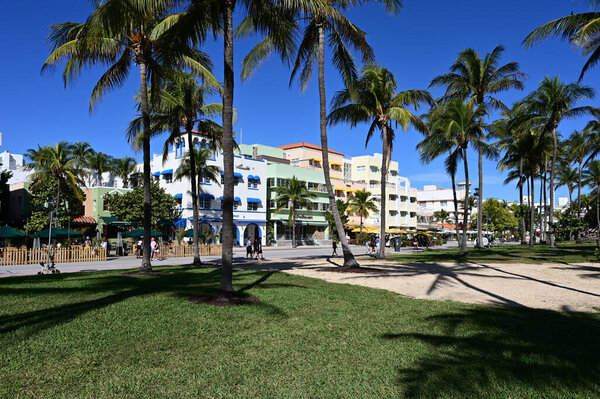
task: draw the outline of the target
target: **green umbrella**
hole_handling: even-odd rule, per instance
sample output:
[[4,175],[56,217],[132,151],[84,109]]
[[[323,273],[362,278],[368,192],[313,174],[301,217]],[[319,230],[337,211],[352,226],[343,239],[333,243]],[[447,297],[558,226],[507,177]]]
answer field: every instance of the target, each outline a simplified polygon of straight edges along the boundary
[[[71,234],[66,230],[56,228],[52,228],[51,231],[51,238],[58,238],[67,237]],[[48,228],[32,235],[33,238],[48,238],[50,233]]]
[[21,237],[26,237],[26,234],[10,226],[4,226],[0,228],[0,239],[16,238]]
[[[184,237],[193,237],[193,229],[189,229],[185,231]],[[199,232],[198,235],[199,238],[203,238],[204,236],[203,234]]]
[[[142,229],[138,229],[136,230],[128,231],[122,234],[124,235],[122,236],[134,238],[139,238],[144,236],[144,230]],[[164,235],[159,231],[151,230],[150,235],[153,237],[161,237]]]

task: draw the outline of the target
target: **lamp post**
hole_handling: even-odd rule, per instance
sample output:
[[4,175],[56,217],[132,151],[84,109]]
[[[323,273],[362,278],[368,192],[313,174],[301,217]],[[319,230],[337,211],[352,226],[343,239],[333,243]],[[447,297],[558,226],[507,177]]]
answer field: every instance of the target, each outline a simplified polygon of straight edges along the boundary
[[48,246],[47,255],[47,264],[51,263],[50,262],[51,239],[52,235],[53,210],[52,209],[53,205],[52,201],[48,201],[47,204],[48,208],[50,209],[49,224]]

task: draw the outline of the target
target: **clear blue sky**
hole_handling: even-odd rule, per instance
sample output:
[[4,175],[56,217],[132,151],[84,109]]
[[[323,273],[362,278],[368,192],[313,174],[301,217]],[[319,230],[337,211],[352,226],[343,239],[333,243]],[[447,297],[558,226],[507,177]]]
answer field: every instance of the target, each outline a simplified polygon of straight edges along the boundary
[[[499,96],[504,102],[511,103],[533,89],[545,75],[558,76],[567,81],[577,80],[583,59],[571,46],[558,40],[549,40],[528,51],[522,50],[521,41],[534,28],[548,21],[568,14],[587,10],[586,0],[508,0],[495,2],[478,0],[405,0],[402,12],[396,17],[387,16],[381,7],[371,6],[348,13],[349,18],[366,32],[379,62],[394,73],[401,89],[426,89],[432,77],[446,72],[459,51],[471,46],[482,53],[490,52],[496,44],[504,44],[507,49],[502,62],[517,61],[529,76],[524,93],[510,92]],[[62,0],[58,1],[24,0],[19,2],[1,2],[0,47],[0,131],[4,133],[2,150],[19,153],[36,146],[55,143],[60,140],[87,141],[97,150],[116,156],[132,155],[124,136],[125,127],[134,114],[132,98],[139,84],[135,72],[122,88],[108,94],[93,115],[88,114],[89,96],[101,70],[87,70],[74,86],[64,89],[59,69],[54,75],[40,75],[40,68],[49,52],[46,40],[49,24],[66,21],[83,21],[91,10],[86,0]],[[319,114],[316,81],[302,94],[296,87],[288,88],[289,70],[274,57],[249,81],[242,84],[236,76],[235,105],[240,115],[236,131],[243,129],[243,143],[262,143],[275,146],[302,141],[319,144],[318,118]],[[400,174],[411,178],[414,186],[420,188],[427,183],[449,186],[441,161],[424,166],[420,162],[414,147],[422,136],[412,130],[397,136],[393,159],[400,163]],[[329,129],[330,147],[349,156],[381,151],[381,142],[377,138],[364,148],[366,127],[335,126]],[[485,196],[516,200],[518,195],[514,187],[502,185],[503,177],[491,162],[486,162],[484,172]],[[205,49],[213,58],[217,78],[222,81],[222,41],[206,43]],[[326,75],[328,99],[343,86],[335,71],[327,66]],[[249,38],[235,45],[236,68],[257,38]],[[560,131],[567,136],[574,129],[584,127],[585,119],[561,123]],[[598,89],[599,68],[589,71],[584,83]],[[470,159],[472,176],[476,174],[476,158],[473,153]],[[154,152],[160,152],[163,143],[158,139],[152,143]],[[442,92],[436,88],[432,93],[438,97]],[[562,188],[558,195],[567,195]],[[597,99],[587,104],[597,105]]]

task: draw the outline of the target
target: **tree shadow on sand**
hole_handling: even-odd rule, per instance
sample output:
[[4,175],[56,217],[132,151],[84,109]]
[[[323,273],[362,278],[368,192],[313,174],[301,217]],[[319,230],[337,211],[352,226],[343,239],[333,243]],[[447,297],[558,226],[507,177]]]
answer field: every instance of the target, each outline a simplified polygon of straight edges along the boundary
[[487,398],[532,397],[547,398],[600,397],[600,339],[600,316],[585,314],[571,314],[537,310],[485,307],[478,307],[431,317],[425,321],[431,324],[430,329],[418,329],[432,333],[389,332],[380,336],[385,340],[409,341],[425,345],[426,349],[421,351],[413,364],[398,369],[398,383],[406,398]]

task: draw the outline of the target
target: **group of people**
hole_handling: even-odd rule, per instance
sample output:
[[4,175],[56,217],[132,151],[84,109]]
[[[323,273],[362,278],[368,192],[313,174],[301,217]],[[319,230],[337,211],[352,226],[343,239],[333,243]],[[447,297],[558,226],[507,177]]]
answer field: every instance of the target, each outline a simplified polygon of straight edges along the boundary
[[372,237],[371,239],[366,242],[367,252],[367,254],[371,254],[374,255],[378,253],[380,248],[380,239],[378,238]]
[[246,259],[251,258],[249,259],[253,259],[260,260],[258,259],[264,260],[264,259],[261,240],[258,238],[255,239],[253,243],[250,237],[247,242],[246,249]]

